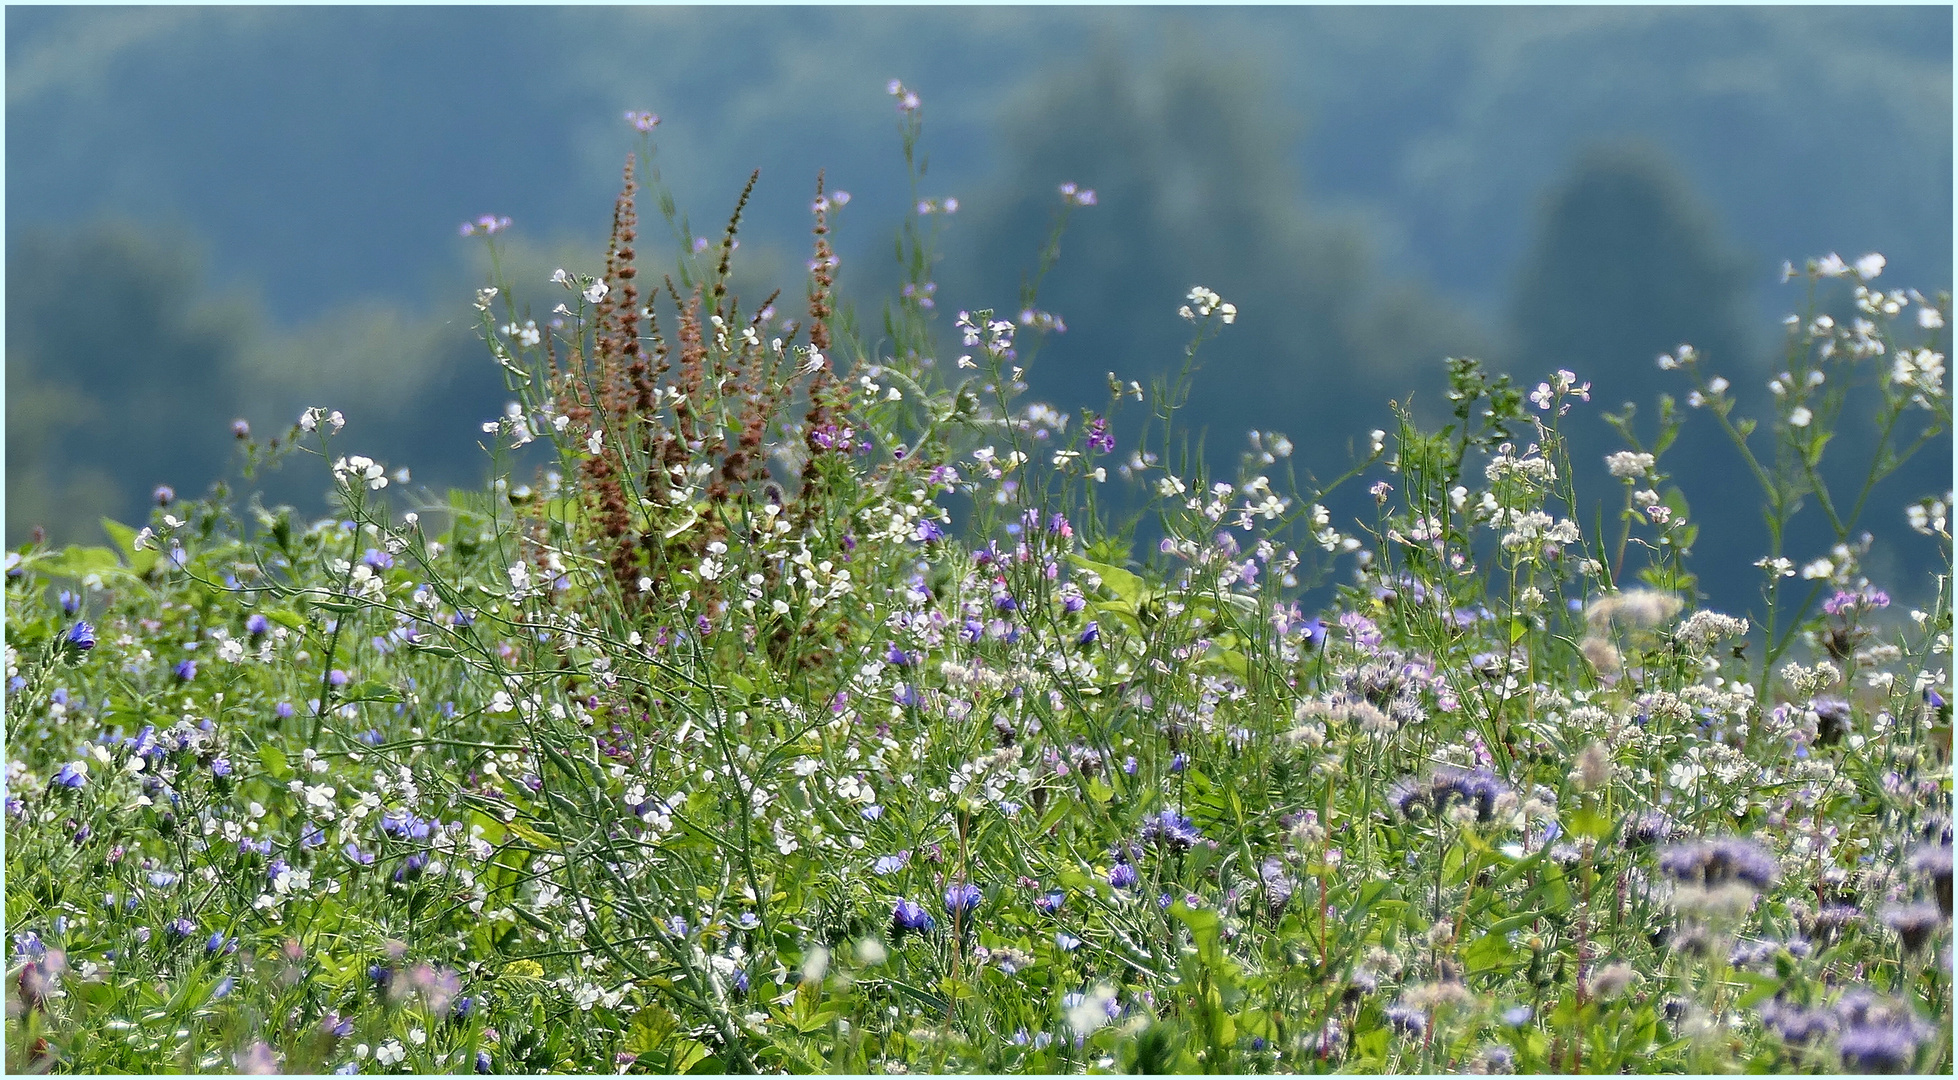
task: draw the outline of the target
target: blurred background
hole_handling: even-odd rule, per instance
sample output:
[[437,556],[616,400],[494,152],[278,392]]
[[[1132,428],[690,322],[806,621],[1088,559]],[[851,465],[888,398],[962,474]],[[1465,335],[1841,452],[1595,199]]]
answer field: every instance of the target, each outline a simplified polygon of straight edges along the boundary
[[[481,242],[458,237],[457,224],[488,212],[513,218],[506,245],[521,293],[545,310],[549,269],[598,270],[623,155],[637,143],[624,110],[659,113],[657,166],[696,232],[717,235],[750,169],[762,171],[738,258],[745,279],[800,293],[815,172],[855,196],[840,220],[841,285],[871,323],[898,274],[890,242],[911,202],[887,80],[901,79],[922,97],[929,170],[917,195],[960,200],[942,226],[937,298],[945,330],[959,307],[1014,309],[1066,180],[1096,189],[1100,205],[1076,213],[1039,304],[1067,321],[1034,367],[1033,394],[1072,412],[1105,404],[1107,371],[1142,381],[1175,365],[1188,333],[1174,312],[1192,284],[1214,287],[1243,314],[1208,354],[1186,420],[1226,475],[1253,428],[1287,432],[1310,472],[1336,476],[1397,398],[1431,421],[1442,413],[1443,357],[1474,355],[1532,385],[1561,366],[1596,384],[1590,414],[1574,414],[1591,494],[1619,498],[1594,462],[1618,444],[1595,413],[1637,400],[1648,433],[1655,395],[1688,389],[1653,358],[1691,341],[1757,411],[1804,285],[1779,281],[1783,259],[1883,252],[1886,288],[1948,289],[1952,264],[1952,13],[1947,7],[1835,8],[773,9],[11,7],[7,9],[6,532],[13,545],[38,524],[54,542],[101,542],[98,518],[144,519],[156,484],[197,495],[228,470],[235,416],[271,435],[313,403],[346,412],[345,449],[413,469],[415,489],[480,484],[488,467],[478,426],[505,401],[498,372],[475,335],[470,295],[487,278]],[[1706,417],[1695,415],[1671,460],[1699,520],[1702,586],[1735,611],[1756,595],[1763,543],[1756,492]],[[1948,436],[1872,496],[1873,569],[1923,583],[1935,563],[1933,545],[1903,528],[1902,502],[1951,487]],[[279,501],[321,509],[326,471],[302,460],[258,482]],[[652,206],[642,206],[642,267],[676,252]]]

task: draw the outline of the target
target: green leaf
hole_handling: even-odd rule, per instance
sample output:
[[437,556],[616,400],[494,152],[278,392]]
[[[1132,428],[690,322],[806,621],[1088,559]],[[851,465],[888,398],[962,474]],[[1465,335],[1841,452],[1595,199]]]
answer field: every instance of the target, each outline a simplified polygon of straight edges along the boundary
[[349,688],[341,699],[341,703],[376,702],[400,702],[404,696],[395,688],[376,681],[365,681]]
[[48,575],[80,580],[91,574],[106,576],[127,574],[114,551],[106,547],[85,547],[70,545],[60,552],[38,562],[36,569]]
[[1581,808],[1572,816],[1570,828],[1573,835],[1599,840],[1605,839],[1611,833],[1612,825],[1611,819],[1594,807],[1587,806]]
[[146,574],[155,564],[160,554],[154,547],[139,551],[135,545],[136,529],[105,517],[100,520],[102,526],[123,554],[133,572],[139,575]]
[[1105,563],[1095,562],[1076,555],[1069,555],[1068,561],[1078,569],[1092,572],[1100,577],[1102,583],[1120,599],[1134,606],[1144,599],[1148,592],[1142,579],[1130,571]]
[[282,780],[291,774],[287,757],[280,749],[269,743],[261,743],[258,747],[258,755],[268,774],[274,778]]
[[535,829],[518,821],[509,821],[505,826],[508,832],[543,850],[554,850],[559,846],[556,842]]

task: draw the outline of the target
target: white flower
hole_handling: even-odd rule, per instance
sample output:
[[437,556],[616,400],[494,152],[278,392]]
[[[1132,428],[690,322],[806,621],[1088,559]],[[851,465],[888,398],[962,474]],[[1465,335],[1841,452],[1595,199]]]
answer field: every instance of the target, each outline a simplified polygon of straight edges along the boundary
[[406,1056],[405,1047],[399,1042],[393,1039],[389,1039],[374,1051],[374,1056],[377,1063],[386,1066],[390,1066],[400,1063]]
[[1937,308],[1926,305],[1919,308],[1917,314],[1917,320],[1920,327],[1926,329],[1935,329],[1940,328],[1945,324],[1941,313]]
[[603,440],[603,429],[594,429],[589,433],[586,443],[588,453],[594,456],[598,455],[601,451]]
[[1790,425],[1799,428],[1806,428],[1813,419],[1812,413],[1806,406],[1798,406],[1790,413],[1789,420]]
[[553,283],[562,285],[568,288],[573,288],[573,283],[569,274],[563,268],[559,268],[554,271],[549,280]]
[[583,291],[583,296],[586,301],[593,304],[600,302],[609,292],[609,286],[601,279],[597,279]]
[[1834,566],[1828,558],[1819,558],[1802,568],[1801,576],[1806,580],[1830,579],[1834,572]]
[[1886,260],[1884,256],[1878,253],[1870,253],[1858,259],[1854,265],[1857,274],[1866,281],[1874,279],[1881,274],[1886,264]]

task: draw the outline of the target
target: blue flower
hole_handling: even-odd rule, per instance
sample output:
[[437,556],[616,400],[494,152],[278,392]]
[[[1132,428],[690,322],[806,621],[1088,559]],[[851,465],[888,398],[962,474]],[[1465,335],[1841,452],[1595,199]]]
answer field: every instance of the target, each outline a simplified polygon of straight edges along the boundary
[[287,702],[280,702],[275,709],[275,714],[281,719],[290,719],[294,714],[295,710],[291,703]]
[[1090,621],[1079,636],[1078,640],[1079,644],[1085,646],[1097,642],[1099,635],[1098,621]]
[[67,646],[77,651],[85,652],[94,648],[97,643],[93,627],[87,621],[78,621],[70,629],[64,638]]
[[254,638],[261,637],[269,632],[269,622],[263,614],[255,613],[248,617],[245,624],[247,632]]
[[896,936],[901,936],[906,931],[920,933],[930,932],[935,926],[935,920],[921,905],[909,900],[902,900],[895,905],[893,913],[894,929]]
[[475,1059],[475,1071],[480,1074],[487,1074],[491,1071],[492,1063],[488,1051],[478,1050]]
[[81,607],[81,600],[74,592],[64,590],[59,593],[58,599],[61,608],[64,613],[72,616],[78,613]]
[[1315,616],[1304,624],[1301,628],[1302,639],[1309,648],[1318,648],[1324,645],[1327,634],[1327,628],[1322,618]]
[[197,673],[197,665],[194,659],[185,659],[177,664],[174,670],[174,674],[180,681],[188,682],[194,679]]
[[1145,819],[1141,831],[1141,839],[1145,841],[1154,840],[1173,850],[1186,850],[1204,839],[1189,818],[1172,810],[1164,810]]
[[1083,943],[1080,938],[1064,931],[1057,931],[1055,938],[1056,946],[1065,951],[1073,951]]
[[78,760],[65,764],[58,769],[53,778],[53,782],[72,789],[81,788],[87,781],[87,766],[85,761]]
[[1108,881],[1111,886],[1118,889],[1125,889],[1133,887],[1137,883],[1138,875],[1136,870],[1132,865],[1125,863],[1118,863],[1109,871]]
[[959,882],[948,887],[944,896],[945,909],[950,914],[955,916],[973,911],[978,907],[983,897],[980,887],[968,882]]
[[1034,900],[1035,909],[1043,914],[1052,915],[1058,912],[1065,904],[1065,893],[1061,890],[1055,889]]
[[887,875],[901,870],[908,864],[911,852],[907,849],[894,854],[879,857],[873,864],[873,872],[882,875]]

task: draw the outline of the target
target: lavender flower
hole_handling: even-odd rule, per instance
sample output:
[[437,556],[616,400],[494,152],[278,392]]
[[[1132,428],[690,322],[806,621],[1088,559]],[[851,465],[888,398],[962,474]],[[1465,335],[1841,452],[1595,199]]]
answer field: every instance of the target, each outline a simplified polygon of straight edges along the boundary
[[1673,847],[1662,852],[1659,858],[1659,869],[1680,884],[1712,889],[1737,881],[1762,891],[1772,888],[1778,878],[1779,868],[1773,857],[1759,845],[1747,840],[1728,838]]
[[1913,872],[1931,879],[1940,910],[1947,917],[1951,916],[1953,895],[1952,882],[1952,847],[1950,843],[1922,845],[1914,851],[1909,861],[1909,868]]
[[1931,942],[1935,934],[1945,920],[1945,914],[1935,905],[1927,902],[1888,908],[1882,915],[1883,923],[1897,933],[1906,954],[1916,954],[1923,951]]
[[174,673],[177,679],[182,682],[190,682],[195,678],[198,669],[196,661],[192,659],[185,659],[177,664],[174,669]]

